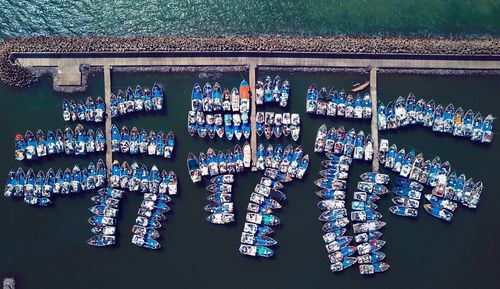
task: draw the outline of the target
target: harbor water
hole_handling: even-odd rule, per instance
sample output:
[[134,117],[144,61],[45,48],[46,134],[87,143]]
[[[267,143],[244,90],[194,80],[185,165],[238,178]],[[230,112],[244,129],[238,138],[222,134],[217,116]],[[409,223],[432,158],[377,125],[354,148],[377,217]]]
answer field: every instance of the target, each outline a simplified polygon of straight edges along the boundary
[[435,1],[431,0],[411,1],[387,0],[376,1],[362,0],[342,1],[334,0],[238,1],[207,1],[199,0],[179,1],[171,0],[163,1],[153,0],[135,1],[131,0],[111,1],[102,1],[20,0],[14,1],[2,0],[0,4],[0,40],[6,36],[33,35],[117,35],[172,34],[183,35],[246,34],[323,35],[342,34],[383,35],[387,34],[423,36],[427,35],[482,36],[499,36],[500,26],[500,4],[494,0],[461,0]]
[[[278,73],[291,82],[291,98],[285,111],[301,113],[302,127],[299,142],[311,157],[311,164],[304,179],[287,184],[283,190],[288,199],[283,208],[275,213],[282,221],[274,236],[280,244],[274,248],[276,256],[268,260],[249,258],[238,253],[239,242],[250,192],[263,174],[249,172],[236,177],[233,198],[236,205],[236,222],[228,226],[212,225],[204,219],[209,215],[203,210],[208,194],[203,185],[192,185],[187,172],[186,159],[188,152],[206,151],[209,146],[219,149],[226,149],[242,142],[191,138],[187,132],[186,124],[193,84],[218,81],[224,87],[238,86],[245,73],[208,74],[190,73],[112,73],[112,91],[138,84],[149,87],[157,80],[166,91],[166,109],[157,113],[137,113],[114,120],[118,127],[124,125],[153,130],[173,131],[177,137],[173,159],[115,154],[117,160],[130,162],[134,160],[176,172],[179,179],[179,194],[173,199],[172,209],[160,230],[162,248],[158,251],[146,250],[131,244],[131,230],[142,196],[136,193],[128,193],[121,205],[118,227],[119,235],[118,245],[112,248],[97,248],[87,245],[86,241],[92,234],[88,223],[91,192],[54,197],[54,206],[47,208],[35,208],[15,199],[0,197],[0,276],[14,276],[20,288],[82,289],[119,288],[216,288],[232,286],[242,289],[263,286],[267,288],[439,288],[493,288],[499,272],[497,261],[500,256],[498,221],[499,185],[498,164],[500,160],[498,125],[494,126],[493,144],[485,145],[437,133],[419,126],[400,129],[393,132],[382,132],[381,136],[402,147],[424,153],[427,159],[437,155],[451,163],[453,169],[485,184],[479,207],[474,210],[459,207],[452,222],[448,224],[429,215],[422,207],[416,220],[405,219],[389,213],[390,196],[384,197],[379,205],[387,224],[383,237],[387,242],[383,249],[391,270],[373,277],[362,277],[356,265],[337,275],[331,272],[323,240],[313,181],[319,177],[321,157],[313,152],[316,130],[322,123],[369,132],[369,121],[312,116],[305,113],[305,93],[310,84],[348,89],[355,83],[367,80],[369,75],[350,73],[258,72],[258,78]],[[103,73],[96,73],[90,77],[88,91],[69,95],[53,92],[51,78],[46,78],[29,88],[19,89],[0,85],[0,116],[1,186],[5,184],[8,170],[20,166],[33,169],[64,168],[104,158],[104,154],[92,154],[86,157],[57,156],[30,162],[14,161],[14,135],[27,130],[64,128],[61,105],[64,97],[79,98],[103,95]],[[429,76],[421,75],[381,74],[378,78],[378,98],[386,103],[412,91],[416,97],[447,105],[450,101],[457,106],[499,116],[498,95],[500,80],[498,75]],[[360,174],[372,168],[369,162],[355,161],[350,171],[348,189],[350,201]],[[281,111],[276,107],[267,105],[257,110]],[[282,144],[295,143],[289,138],[279,140]],[[393,181],[396,175],[389,173]]]

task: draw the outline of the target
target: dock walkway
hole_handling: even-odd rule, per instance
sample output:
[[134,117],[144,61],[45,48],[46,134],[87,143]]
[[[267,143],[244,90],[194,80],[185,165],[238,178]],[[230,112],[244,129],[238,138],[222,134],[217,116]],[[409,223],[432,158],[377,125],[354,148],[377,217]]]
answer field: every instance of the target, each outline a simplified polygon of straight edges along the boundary
[[111,137],[111,133],[112,121],[110,108],[111,106],[111,70],[109,65],[104,65],[104,82],[106,111],[105,126],[106,150],[106,166],[109,173],[112,166],[113,159],[112,154]]
[[378,126],[377,102],[377,68],[373,67],[370,70],[370,85],[371,107],[372,112],[371,123],[371,133],[373,140],[373,149],[372,172],[379,172],[379,149]]

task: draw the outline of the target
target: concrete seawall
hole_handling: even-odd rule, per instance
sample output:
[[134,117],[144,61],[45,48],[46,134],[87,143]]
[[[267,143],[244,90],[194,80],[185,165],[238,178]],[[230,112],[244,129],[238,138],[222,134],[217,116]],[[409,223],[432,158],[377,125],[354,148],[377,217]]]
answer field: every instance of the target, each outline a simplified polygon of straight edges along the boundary
[[93,54],[100,53],[99,58],[118,57],[118,52],[124,58],[133,58],[140,57],[136,53],[149,53],[145,57],[174,57],[166,53],[186,53],[185,57],[190,57],[192,53],[204,53],[208,56],[223,56],[221,55],[207,55],[226,53],[226,57],[247,57],[316,58],[323,59],[327,58],[356,59],[385,59],[388,54],[402,60],[466,60],[478,59],[492,60],[500,56],[500,38],[469,38],[465,39],[455,38],[414,38],[392,37],[365,37],[343,36],[319,37],[283,36],[262,35],[264,36],[217,36],[212,37],[192,36],[141,36],[135,37],[101,36],[84,37],[44,36],[14,38],[0,43],[0,81],[15,86],[25,86],[37,81],[38,77],[18,64],[15,58],[28,57],[25,53],[35,53],[34,57],[41,58],[35,54],[57,53],[59,58],[82,58],[81,54],[67,57],[67,53],[90,53],[86,57],[97,57]]

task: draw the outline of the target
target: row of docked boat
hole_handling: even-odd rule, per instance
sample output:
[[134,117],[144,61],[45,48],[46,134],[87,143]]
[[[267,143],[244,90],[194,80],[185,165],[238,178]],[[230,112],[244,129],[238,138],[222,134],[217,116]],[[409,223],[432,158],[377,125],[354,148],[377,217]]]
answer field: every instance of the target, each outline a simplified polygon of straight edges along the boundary
[[370,119],[372,114],[371,107],[371,96],[367,93],[362,96],[358,93],[355,97],[351,94],[347,94],[344,90],[338,91],[333,87],[329,92],[324,86],[318,91],[316,84],[312,84],[308,89],[306,99],[306,112],[311,114],[331,116],[335,116],[358,119]]
[[356,247],[359,270],[361,274],[372,274],[386,271],[390,267],[387,263],[382,262],[385,258],[385,254],[379,250],[385,245],[385,241],[378,239],[383,235],[379,230],[385,223],[381,220],[383,216],[377,210],[377,206],[375,203],[380,197],[389,191],[385,186],[389,181],[389,176],[385,174],[381,174],[374,172],[366,172],[361,175],[361,181],[358,182],[357,187],[358,191],[354,192],[354,197],[351,205],[352,209],[350,217],[353,225],[353,231],[356,233],[355,240],[358,244]]
[[101,247],[115,245],[117,237],[116,235],[117,231],[117,222],[120,200],[124,197],[125,192],[121,190],[110,188],[103,188],[98,190],[96,195],[90,199],[96,204],[88,209],[95,215],[88,219],[89,224],[92,225],[91,232],[95,235],[88,239],[87,243],[92,246]]
[[259,143],[257,147],[257,159],[256,166],[257,170],[264,170],[268,169],[270,174],[276,174],[277,181],[284,182],[290,182],[293,178],[302,179],[309,165],[309,154],[304,154],[302,146],[298,146],[294,149],[291,144],[284,148],[281,144],[275,146],[268,144],[266,148],[263,143]]
[[455,108],[451,103],[445,107],[440,104],[436,104],[433,99],[427,102],[423,99],[416,101],[414,96],[411,92],[405,100],[402,96],[398,97],[394,103],[390,101],[387,106],[383,103],[379,103],[377,110],[378,118],[378,126],[379,130],[392,129],[419,124],[425,127],[431,127],[433,131],[446,133],[461,137],[467,137],[474,141],[487,142],[492,142],[492,131],[494,118],[491,114],[483,119],[480,112],[475,113],[470,109],[465,112],[462,107]]
[[442,162],[440,157],[438,156],[431,160],[429,159],[425,160],[422,153],[416,153],[415,150],[410,150],[407,154],[404,148],[398,149],[395,143],[389,146],[388,140],[381,140],[380,144],[379,161],[387,168],[399,174],[401,177],[410,179],[433,187],[433,195],[437,197],[461,203],[465,206],[471,208],[476,208],[479,202],[483,186],[482,182],[474,182],[472,178],[467,179],[465,174],[459,174],[451,170],[451,166],[448,161]]
[[315,192],[321,199],[316,206],[322,211],[318,219],[323,223],[322,228],[324,232],[323,238],[330,262],[330,269],[334,272],[339,272],[351,266],[357,262],[356,258],[351,257],[357,247],[348,245],[352,242],[352,236],[344,236],[347,230],[346,227],[349,222],[345,205],[346,194],[344,190],[346,186],[346,181],[352,159],[346,156],[329,154],[333,159],[321,163],[326,168],[320,172],[321,179],[315,181],[315,184],[322,190]]
[[145,165],[134,162],[130,166],[125,160],[121,165],[116,159],[113,162],[109,179],[109,185],[111,188],[124,189],[131,191],[139,191],[143,193],[162,194],[166,194],[173,195],[177,194],[177,186],[178,182],[176,174],[172,171],[168,171],[164,170],[160,172],[156,165],[153,165],[149,171]]
[[265,81],[257,80],[255,91],[256,91],[256,105],[262,105],[266,103],[278,103],[280,107],[286,107],[287,105],[290,94],[290,84],[288,80],[281,81],[280,75],[278,75],[272,80],[270,76],[266,76]]
[[371,161],[373,157],[373,140],[371,134],[367,134],[366,138],[364,133],[361,129],[357,134],[353,128],[346,132],[344,127],[340,126],[337,128],[333,127],[329,129],[324,124],[319,127],[316,135],[314,151],[316,152],[328,154],[342,155],[343,154],[361,160]]
[[268,140],[273,136],[277,138],[281,137],[282,135],[286,136],[290,136],[296,142],[300,136],[300,115],[296,113],[288,113],[260,112],[256,112],[256,132],[258,136],[266,135],[265,136]]
[[140,130],[134,126],[130,131],[125,125],[120,130],[113,124],[111,128],[111,144],[113,152],[117,152],[128,153],[132,155],[139,154],[155,155],[162,156],[165,158],[171,158],[172,156],[175,144],[175,136],[171,131],[166,134],[162,131],[156,132],[151,130],[149,134],[143,129]]
[[192,181],[194,183],[201,181],[202,177],[207,176],[213,177],[219,175],[240,173],[251,166],[251,148],[247,141],[243,147],[243,151],[239,145],[235,146],[233,151],[229,150],[228,149],[225,155],[221,150],[217,153],[215,149],[209,148],[206,154],[201,151],[198,158],[191,151],[188,155],[187,162],[188,171]]
[[250,196],[250,200],[247,207],[247,211],[244,225],[240,240],[241,244],[238,251],[242,254],[254,257],[270,257],[274,255],[274,251],[268,247],[278,244],[276,240],[269,236],[274,232],[271,228],[280,224],[279,218],[273,215],[273,211],[282,207],[282,203],[286,200],[286,195],[279,190],[284,187],[276,178],[268,177],[262,177],[259,184],[257,184]]
[[98,122],[102,122],[104,118],[105,110],[105,103],[102,97],[97,97],[95,101],[92,97],[87,97],[85,103],[81,100],[76,101],[64,99],[63,102],[63,117],[64,121],[77,121]]
[[[168,203],[172,201],[168,194],[171,194],[171,190],[165,189],[169,186],[163,181],[164,177],[168,178],[168,175],[163,175],[162,178],[159,189],[150,188],[149,191],[144,193],[142,202],[138,211],[138,215],[135,220],[135,224],[132,229],[133,236],[131,240],[132,244],[148,249],[159,249],[161,246],[157,240],[160,236],[158,230],[161,226],[162,221],[166,220],[165,212],[166,213],[170,211]],[[176,174],[172,174],[169,183],[175,175]],[[175,194],[177,189],[175,184]],[[150,171],[154,171],[154,167]],[[163,182],[163,187],[161,184]]]
[[116,95],[111,92],[110,101],[110,107],[111,117],[117,117],[135,112],[144,111],[148,112],[151,111],[160,111],[163,107],[164,97],[164,93],[160,85],[156,81],[152,87],[151,91],[147,88],[143,88],[138,84],[134,90],[130,87],[127,88],[126,92],[119,90]]
[[206,83],[202,88],[197,82],[193,87],[191,99],[191,106],[193,111],[216,112],[237,112],[248,113],[250,110],[250,88],[248,83],[246,80],[242,80],[239,87],[239,91],[235,86],[231,91],[227,88],[222,89],[219,83],[217,81],[213,86],[209,83]]
[[70,127],[66,127],[64,132],[58,128],[55,132],[48,130],[46,134],[40,129],[34,134],[29,129],[24,135],[16,133],[15,140],[15,160],[34,160],[49,155],[64,153],[70,155],[84,155],[88,153],[105,151],[105,137],[100,127],[95,131],[91,129],[86,130],[81,124],[77,124],[74,131]]
[[207,221],[213,224],[226,224],[234,222],[234,212],[233,214],[234,206],[232,200],[232,185],[234,181],[234,174],[224,174],[213,177],[210,181],[210,185],[207,186],[207,190],[211,193],[206,199],[210,202],[204,208],[204,210],[212,214],[207,217]]
[[392,213],[399,216],[410,217],[417,217],[420,201],[422,195],[423,185],[415,181],[405,178],[397,178],[396,181],[397,186],[392,189],[394,196],[391,201],[396,205],[390,207],[389,210]]
[[188,133],[192,136],[198,135],[199,137],[204,138],[207,136],[212,139],[216,136],[230,140],[235,138],[239,141],[242,137],[247,140],[250,136],[251,130],[251,125],[249,121],[248,112],[222,114],[218,113],[214,114],[207,114],[202,111],[188,111],[188,126],[187,124]]
[[48,206],[51,202],[50,197],[54,194],[64,194],[77,193],[98,188],[103,188],[106,184],[106,169],[104,161],[100,160],[95,164],[91,161],[86,167],[82,169],[76,164],[73,168],[59,169],[56,172],[52,167],[46,172],[40,171],[35,174],[34,170],[30,168],[25,174],[23,168],[18,168],[17,171],[11,170],[8,174],[8,178],[4,193],[5,197],[24,197],[24,201],[28,204],[40,206]]

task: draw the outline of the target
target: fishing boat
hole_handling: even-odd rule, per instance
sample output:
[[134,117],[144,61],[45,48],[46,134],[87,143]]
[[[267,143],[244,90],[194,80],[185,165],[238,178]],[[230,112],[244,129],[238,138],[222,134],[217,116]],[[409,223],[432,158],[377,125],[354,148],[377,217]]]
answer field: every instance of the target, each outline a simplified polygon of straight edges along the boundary
[[242,244],[254,245],[259,246],[272,246],[277,244],[277,241],[267,236],[256,235],[244,232],[243,231],[240,240]]
[[481,143],[490,143],[492,140],[493,135],[492,133],[494,117],[490,114],[484,119],[482,129]]
[[360,176],[363,181],[368,182],[372,182],[378,184],[387,184],[389,181],[389,176],[385,174],[381,174],[373,172],[367,172],[365,173],[364,173]]
[[379,212],[371,210],[363,210],[361,211],[352,211],[350,217],[351,217],[351,221],[362,222],[364,222],[368,220],[377,220],[382,218],[382,216]]
[[359,265],[359,269],[361,274],[365,275],[368,274],[372,274],[386,271],[387,270],[390,268],[389,264],[382,262],[376,262],[378,263],[369,264],[365,264]]
[[187,161],[188,171],[190,175],[192,182],[195,183],[201,181],[201,174],[198,159],[191,153],[189,153]]
[[453,133],[454,127],[454,123],[455,121],[454,116],[455,110],[454,105],[450,103],[445,109],[443,115],[443,132],[448,133]]
[[400,197],[396,197],[392,198],[392,201],[395,205],[400,206],[407,207],[417,209],[419,208],[420,201],[406,197],[404,197],[398,196]]
[[231,92],[231,107],[233,112],[236,112],[240,111],[240,93],[238,89],[237,88],[233,88]]
[[379,230],[386,225],[386,223],[382,221],[378,220],[370,220],[372,221],[368,221],[361,223],[357,223],[353,224],[353,230],[355,234],[362,233],[367,233],[367,232]]
[[296,113],[292,113],[291,115],[291,119],[290,132],[291,136],[294,141],[297,141],[300,136],[300,115]]
[[389,209],[390,212],[396,215],[402,216],[413,217],[417,217],[418,213],[418,210],[414,208],[407,207],[401,206],[391,206]]
[[286,78],[282,83],[279,92],[279,106],[282,107],[286,107],[287,105],[290,93],[290,84],[288,80]]
[[395,107],[394,103],[390,102],[389,102],[385,108],[385,112],[387,125],[387,129],[396,129],[398,126],[397,118],[396,116]]
[[339,218],[332,221],[325,222],[323,226],[322,225],[322,230],[325,232],[332,232],[340,228],[344,228],[349,223],[349,219],[345,217],[341,218]]
[[379,130],[383,130],[387,129],[387,122],[386,107],[384,103],[383,102],[379,102],[377,109],[377,122],[378,128]]
[[264,119],[265,113],[263,112],[256,112],[256,132],[258,136],[262,136],[262,135],[264,132],[264,125],[265,117]]
[[431,194],[425,194],[425,197],[430,203],[443,208],[451,212],[455,211],[457,207],[457,204],[449,199],[441,198]]
[[367,88],[370,84],[370,83],[371,82],[367,81],[361,84],[360,83],[354,84],[351,90],[353,92],[359,92]]
[[277,225],[281,222],[280,221],[276,216],[268,214],[246,213],[246,221],[252,223],[254,223],[260,225],[260,224],[273,226]]
[[250,109],[250,87],[248,83],[245,79],[243,79],[240,84],[239,91],[239,100],[240,98],[239,110],[243,113],[248,113]]
[[224,117],[224,128],[226,137],[228,140],[232,140],[234,133],[233,126],[232,121],[233,123],[233,119],[231,114],[225,114]]
[[463,134],[464,136],[469,137],[472,135],[474,119],[474,115],[472,110],[468,110],[465,114],[463,120],[463,125],[464,129]]
[[353,265],[357,262],[357,259],[353,257],[346,257],[341,261],[330,265],[330,268],[332,272],[339,272]]
[[250,256],[264,257],[268,258],[273,256],[274,252],[270,249],[264,246],[257,246],[241,244],[239,248],[239,252],[242,254]]
[[425,210],[430,214],[435,217],[448,221],[448,222],[451,221],[453,217],[453,213],[445,209],[433,204],[425,204],[424,207]]
[[231,194],[229,193],[215,193],[213,194],[208,196],[207,199],[208,200],[211,202],[216,203],[226,203],[231,201]]
[[327,133],[327,128],[325,124],[324,124],[319,127],[316,135],[314,152],[323,152],[325,147],[325,141]]
[[234,214],[230,213],[213,213],[207,217],[207,221],[208,221],[213,224],[227,224],[233,222],[234,222]]
[[371,161],[373,157],[373,140],[371,134],[369,134],[365,137],[364,144],[364,160],[367,161]]
[[457,108],[457,109],[454,114],[453,123],[453,135],[456,136],[464,136],[464,111],[462,108],[462,107]]
[[113,235],[96,235],[89,239],[87,242],[89,245],[100,247],[114,245],[116,242],[116,237]]
[[224,203],[213,203],[207,204],[204,208],[205,211],[212,213],[232,213],[234,207],[232,202],[226,202]]
[[132,244],[134,244],[140,247],[146,248],[149,249],[158,249],[162,246],[159,243],[159,242],[147,235],[141,236],[143,235],[134,234],[132,238]]
[[251,148],[249,143],[247,142],[246,141],[243,147],[243,160],[244,166],[245,168],[249,168],[251,165]]
[[317,88],[315,84],[311,84],[308,89],[307,91],[306,100],[306,112],[309,113],[316,113],[317,107],[318,96],[317,92]]

